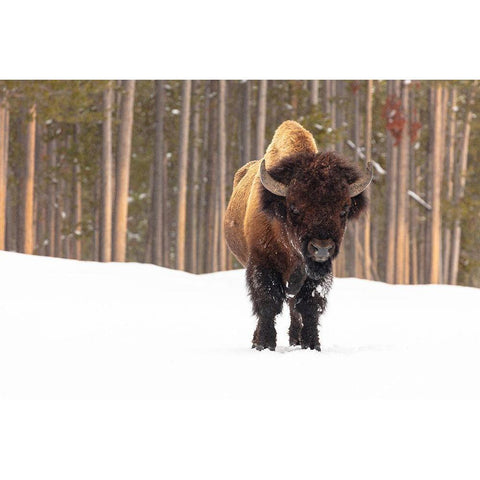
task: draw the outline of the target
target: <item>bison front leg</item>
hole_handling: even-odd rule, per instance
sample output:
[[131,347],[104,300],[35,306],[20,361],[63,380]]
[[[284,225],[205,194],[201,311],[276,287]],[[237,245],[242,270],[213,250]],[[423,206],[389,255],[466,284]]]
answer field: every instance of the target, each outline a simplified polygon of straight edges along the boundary
[[261,350],[267,348],[274,351],[276,347],[276,341],[275,318],[282,310],[283,303],[285,299],[285,291],[281,275],[273,269],[252,264],[247,265],[247,282],[254,312],[258,319],[257,326],[253,336],[252,347]]
[[301,344],[302,317],[299,312],[295,309],[295,305],[296,299],[293,297],[288,300],[290,311],[290,317],[291,321],[289,329],[289,340],[290,346],[296,346]]
[[327,300],[316,291],[317,283],[310,279],[305,282],[305,283],[295,299],[295,309],[301,316],[303,324],[300,337],[300,342],[303,349],[310,349],[321,350],[318,332],[319,315],[325,310]]

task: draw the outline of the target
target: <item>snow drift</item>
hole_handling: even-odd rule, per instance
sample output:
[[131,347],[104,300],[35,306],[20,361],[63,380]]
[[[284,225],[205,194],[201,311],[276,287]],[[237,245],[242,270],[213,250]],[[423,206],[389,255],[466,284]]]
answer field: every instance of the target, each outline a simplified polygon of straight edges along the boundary
[[288,347],[288,308],[277,321],[278,344],[276,352],[250,350],[251,339],[255,325],[247,295],[243,270],[197,276],[150,265],[82,262],[0,252],[2,299],[0,305],[0,399],[346,399],[377,398],[480,399],[480,382],[477,370],[480,359],[480,289],[446,286],[396,286],[356,279],[335,279],[320,334],[323,349],[321,353]]

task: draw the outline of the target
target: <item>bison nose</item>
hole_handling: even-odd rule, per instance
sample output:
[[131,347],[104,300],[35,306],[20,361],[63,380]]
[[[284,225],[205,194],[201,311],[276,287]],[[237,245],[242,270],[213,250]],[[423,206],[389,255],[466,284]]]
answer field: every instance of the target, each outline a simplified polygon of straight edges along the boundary
[[317,262],[323,262],[327,260],[332,254],[334,249],[333,250],[334,245],[333,241],[329,240],[311,240],[308,245],[308,252],[312,259]]

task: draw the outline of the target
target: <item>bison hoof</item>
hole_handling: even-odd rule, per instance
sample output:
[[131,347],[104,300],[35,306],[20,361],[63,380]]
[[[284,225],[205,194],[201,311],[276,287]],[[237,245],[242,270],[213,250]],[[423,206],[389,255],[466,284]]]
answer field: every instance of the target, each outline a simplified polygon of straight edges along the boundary
[[271,346],[260,345],[262,344],[257,344],[253,343],[252,345],[252,349],[257,349],[255,350],[261,351],[267,348],[272,351],[275,351],[275,346],[269,345]]
[[319,344],[311,345],[313,344],[302,344],[302,349],[308,349],[315,350],[320,352],[321,350],[321,345]]

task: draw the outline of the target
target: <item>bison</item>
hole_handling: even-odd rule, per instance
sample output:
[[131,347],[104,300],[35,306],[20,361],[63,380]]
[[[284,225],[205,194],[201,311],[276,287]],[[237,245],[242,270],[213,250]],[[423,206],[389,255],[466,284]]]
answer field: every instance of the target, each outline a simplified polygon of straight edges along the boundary
[[248,289],[258,323],[253,337],[252,348],[259,350],[276,348],[275,317],[282,311],[283,303],[288,300],[290,311],[289,341],[291,346],[299,345],[305,349],[321,350],[318,332],[319,315],[325,311],[327,294],[332,284],[332,261],[338,254],[348,221],[356,219],[366,207],[365,191],[372,179],[372,171],[370,163],[365,173],[356,165],[334,152],[319,152],[311,133],[295,121],[286,121],[279,126],[263,159],[249,162],[237,171],[234,177],[233,190],[224,218],[225,235],[228,246],[240,263],[245,266]]

